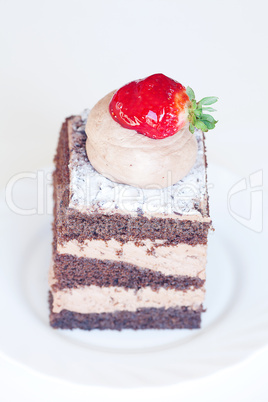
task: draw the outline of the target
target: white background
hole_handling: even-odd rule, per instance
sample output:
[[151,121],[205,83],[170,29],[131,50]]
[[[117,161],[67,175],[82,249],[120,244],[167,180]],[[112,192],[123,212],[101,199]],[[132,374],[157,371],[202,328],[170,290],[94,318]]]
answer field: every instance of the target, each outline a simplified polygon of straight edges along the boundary
[[[162,0],[111,1],[105,0],[88,1],[84,0],[70,1],[6,1],[0,0],[0,21],[1,40],[0,87],[1,138],[0,157],[1,163],[0,184],[2,189],[12,175],[24,171],[32,171],[52,163],[61,123],[65,117],[91,107],[108,92],[134,79],[161,72],[194,89],[197,98],[214,95],[220,98],[215,116],[219,121],[217,128],[207,135],[208,163],[217,163],[227,167],[243,178],[260,169],[264,170],[265,181],[267,164],[268,65],[267,60],[267,3],[263,0],[188,1]],[[177,400],[232,401],[268,401],[267,375],[268,367],[268,348],[230,370],[193,383],[182,384],[161,391],[157,390],[143,391],[144,400]],[[137,392],[94,390],[47,379],[0,358],[0,400],[4,402],[21,400],[34,401],[69,401],[99,400],[104,394],[109,400],[141,397]]]

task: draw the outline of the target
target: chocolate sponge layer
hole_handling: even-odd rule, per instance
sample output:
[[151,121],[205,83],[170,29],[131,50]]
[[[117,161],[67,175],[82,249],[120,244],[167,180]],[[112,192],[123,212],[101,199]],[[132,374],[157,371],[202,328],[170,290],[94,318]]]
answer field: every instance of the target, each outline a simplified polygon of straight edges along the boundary
[[107,260],[92,259],[73,256],[66,253],[61,255],[56,255],[54,260],[53,269],[54,275],[56,282],[52,287],[53,291],[69,288],[76,288],[82,286],[88,286],[93,285],[102,287],[117,286],[126,288],[139,289],[148,286],[155,290],[161,287],[179,290],[186,290],[190,288],[198,289],[203,286],[205,281],[197,277],[164,275],[160,272],[156,272],[149,269],[143,269],[131,264]]

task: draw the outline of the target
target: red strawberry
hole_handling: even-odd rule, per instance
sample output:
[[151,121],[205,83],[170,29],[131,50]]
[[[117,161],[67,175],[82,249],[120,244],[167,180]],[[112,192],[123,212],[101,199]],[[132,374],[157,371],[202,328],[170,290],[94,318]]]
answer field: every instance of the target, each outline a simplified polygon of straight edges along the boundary
[[194,93],[189,87],[186,88],[176,81],[162,74],[155,74],[143,79],[131,82],[118,90],[114,95],[110,103],[110,113],[114,120],[125,128],[135,130],[140,133],[154,139],[162,139],[173,135],[177,132],[189,121],[191,132],[194,132],[194,126],[200,128],[204,131],[214,128],[216,123],[212,116],[203,114],[202,109],[203,105],[208,105],[216,102],[218,98],[212,97],[203,99],[196,104]]

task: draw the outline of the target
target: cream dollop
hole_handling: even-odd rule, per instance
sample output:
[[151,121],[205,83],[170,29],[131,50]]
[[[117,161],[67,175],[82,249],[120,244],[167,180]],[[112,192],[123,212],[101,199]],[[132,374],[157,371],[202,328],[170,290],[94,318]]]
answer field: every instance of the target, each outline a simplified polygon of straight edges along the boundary
[[149,189],[164,188],[174,184],[184,177],[194,165],[197,154],[197,143],[195,135],[191,134],[188,125],[185,126],[174,135],[164,139],[152,139],[134,131],[124,128],[111,117],[109,110],[109,104],[114,93],[113,91],[103,98],[94,106],[89,115],[86,126],[86,132],[87,136],[86,147],[87,154],[90,161],[94,168],[102,175],[115,182],[131,185],[136,187]]

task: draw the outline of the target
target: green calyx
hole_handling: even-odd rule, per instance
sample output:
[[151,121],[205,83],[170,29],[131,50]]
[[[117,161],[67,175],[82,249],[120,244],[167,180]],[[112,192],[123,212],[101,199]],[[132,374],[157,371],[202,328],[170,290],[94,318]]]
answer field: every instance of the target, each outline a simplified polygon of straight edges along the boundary
[[207,114],[207,112],[213,112],[217,110],[206,106],[216,103],[218,99],[217,97],[206,97],[202,99],[197,103],[195,99],[195,93],[189,86],[186,88],[186,92],[189,98],[191,103],[188,109],[189,128],[191,133],[194,133],[195,128],[200,129],[205,132],[214,128],[217,122],[210,114]]

